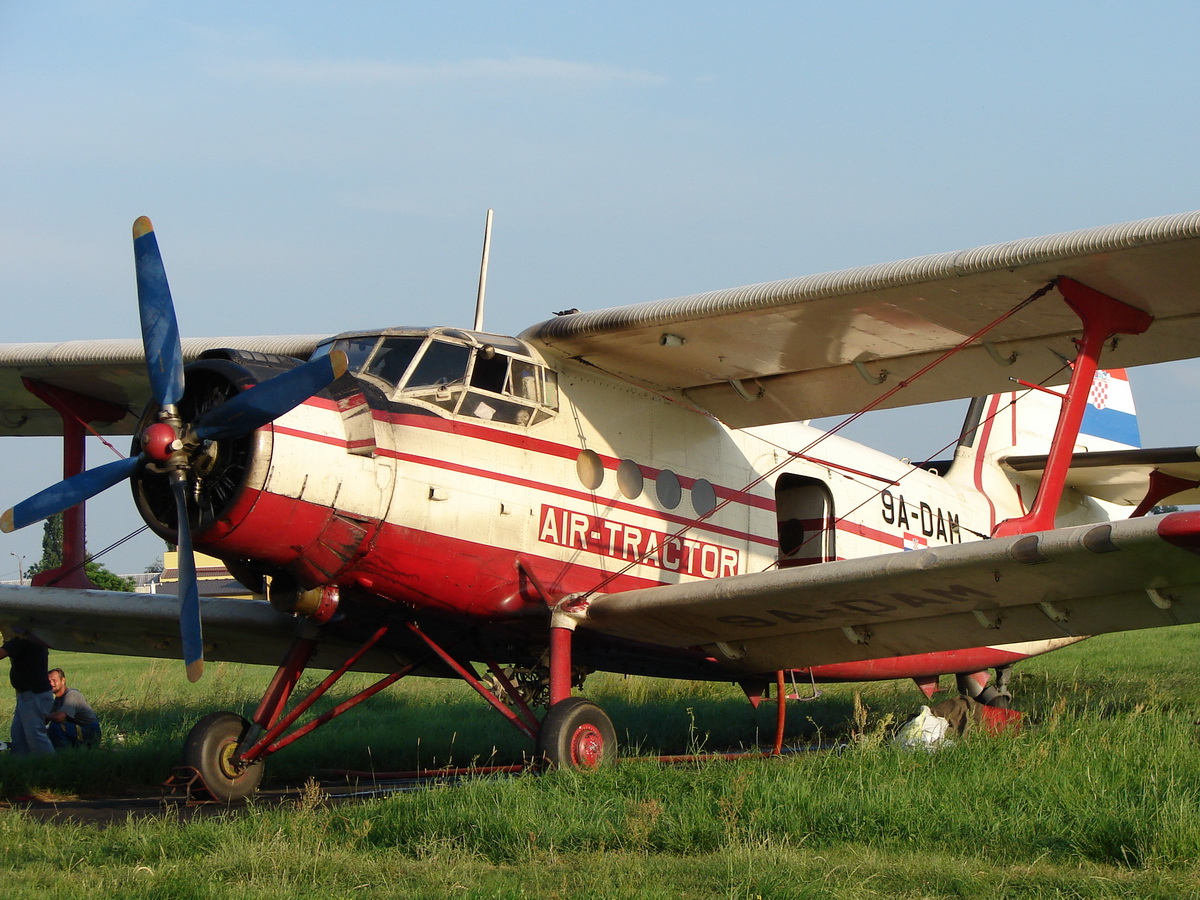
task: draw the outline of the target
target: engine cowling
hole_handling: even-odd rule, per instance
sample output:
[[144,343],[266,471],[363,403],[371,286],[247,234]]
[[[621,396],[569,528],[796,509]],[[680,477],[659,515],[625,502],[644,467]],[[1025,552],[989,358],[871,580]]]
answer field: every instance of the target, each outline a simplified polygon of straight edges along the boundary
[[[188,512],[193,537],[199,547],[214,529],[220,532],[231,510],[235,509],[253,473],[269,465],[271,436],[270,429],[259,429],[244,435],[204,442],[192,457],[188,475],[189,495]],[[231,350],[208,351],[185,370],[185,390],[179,406],[180,417],[184,422],[196,421],[203,413],[224,403],[237,394],[299,364],[299,360],[286,357],[270,357]],[[170,543],[177,543],[176,508],[166,468],[150,465],[141,468],[131,479],[133,497],[139,512],[152,531]],[[158,415],[158,407],[152,403],[143,413],[134,441],[133,453],[154,450],[147,444],[156,438],[153,425]]]

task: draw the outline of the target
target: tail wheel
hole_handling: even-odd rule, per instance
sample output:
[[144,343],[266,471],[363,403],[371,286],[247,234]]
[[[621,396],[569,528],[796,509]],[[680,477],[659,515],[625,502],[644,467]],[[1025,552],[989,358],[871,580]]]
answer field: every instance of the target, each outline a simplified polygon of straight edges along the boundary
[[244,799],[256,792],[263,776],[263,766],[260,761],[247,766],[237,764],[235,754],[239,742],[249,727],[249,723],[241,716],[231,712],[217,712],[204,717],[190,731],[184,745],[184,764],[193,768],[198,772],[209,794],[216,800],[223,802]]
[[615,729],[606,713],[593,702],[580,697],[571,697],[554,704],[548,711],[541,724],[538,742],[538,752],[553,768],[595,769],[615,764],[618,757]]

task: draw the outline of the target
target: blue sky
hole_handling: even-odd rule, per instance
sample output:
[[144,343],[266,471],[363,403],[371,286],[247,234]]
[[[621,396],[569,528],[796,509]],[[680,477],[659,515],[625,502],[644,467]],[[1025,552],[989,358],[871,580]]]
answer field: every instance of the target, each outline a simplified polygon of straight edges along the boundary
[[[141,213],[155,220],[185,335],[329,332],[395,324],[471,324],[484,210],[496,208],[486,326],[512,333],[560,308],[612,306],[1200,208],[1192,157],[1200,143],[1195,52],[1200,6],[1183,3],[755,3],[438,3],[6,3],[0,9],[0,301],[6,342],[137,335],[129,225]],[[1195,411],[1200,365],[1190,362],[1134,373],[1145,443],[1197,444]],[[0,452],[10,501],[57,477],[54,447],[35,441],[10,441]],[[90,545],[97,550],[137,522],[120,488],[92,511]],[[929,445],[904,442],[929,429],[885,424],[863,433],[897,454],[917,456]],[[116,569],[139,570],[159,553],[157,541],[146,539],[107,561]],[[13,552],[37,558],[41,534],[8,537],[0,551],[0,578]]]

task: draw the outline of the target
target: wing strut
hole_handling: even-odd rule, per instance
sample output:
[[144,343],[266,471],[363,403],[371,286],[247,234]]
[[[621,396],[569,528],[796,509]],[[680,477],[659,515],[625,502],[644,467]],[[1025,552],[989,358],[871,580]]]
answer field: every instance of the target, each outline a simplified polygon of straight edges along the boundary
[[1064,276],[1057,279],[1057,288],[1083,324],[1083,336],[1077,342],[1078,350],[1066,395],[1052,441],[1046,468],[1033,503],[1028,514],[1000,522],[993,531],[993,537],[997,537],[1051,530],[1055,527],[1055,515],[1063,492],[1092,383],[1105,343],[1118,334],[1142,334],[1154,319],[1149,314]]
[[[22,382],[26,390],[45,403],[60,415],[63,426],[63,478],[68,479],[83,472],[86,467],[85,452],[86,422],[110,424],[119,421],[128,413],[125,409],[101,400],[23,377]],[[63,510],[63,543],[60,567],[34,574],[31,584],[38,586],[48,585],[79,589],[96,589],[84,570],[87,560],[85,503]]]

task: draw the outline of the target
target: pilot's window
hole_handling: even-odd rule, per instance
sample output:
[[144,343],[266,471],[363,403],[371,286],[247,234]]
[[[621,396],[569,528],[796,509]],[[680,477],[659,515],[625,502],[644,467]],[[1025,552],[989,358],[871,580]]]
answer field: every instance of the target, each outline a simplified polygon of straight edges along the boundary
[[469,347],[432,340],[406,383],[406,390],[417,390],[433,387],[443,387],[462,382],[465,377],[470,356]]
[[470,381],[472,387],[497,393],[503,393],[508,370],[509,356],[493,352],[484,351],[476,353]]
[[549,369],[543,369],[542,372],[544,380],[543,385],[544,391],[543,402],[544,406],[551,410],[558,410],[559,406],[559,401],[557,379],[557,373]]
[[391,385],[395,385],[400,382],[424,340],[424,337],[393,337],[384,339],[365,370],[365,373],[377,377]]

